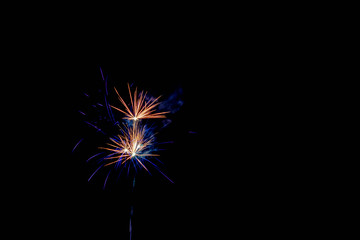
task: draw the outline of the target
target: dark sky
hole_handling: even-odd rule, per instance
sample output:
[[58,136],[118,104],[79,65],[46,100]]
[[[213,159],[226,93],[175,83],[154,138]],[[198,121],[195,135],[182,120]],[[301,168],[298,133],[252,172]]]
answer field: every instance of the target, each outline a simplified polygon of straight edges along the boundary
[[[101,239],[109,238],[128,239],[130,205],[134,207],[133,223],[134,239],[204,239],[213,236],[218,239],[230,239],[223,236],[236,230],[260,234],[274,228],[268,226],[277,222],[277,211],[286,200],[279,189],[280,164],[270,160],[281,156],[272,153],[276,139],[275,128],[272,124],[276,109],[271,100],[276,95],[271,89],[271,79],[276,78],[267,64],[268,56],[263,50],[260,42],[248,35],[238,42],[231,34],[215,36],[209,29],[206,33],[193,30],[192,34],[184,36],[173,31],[164,37],[144,34],[143,38],[121,34],[114,38],[94,31],[87,35],[69,35],[48,47],[42,47],[41,52],[34,48],[29,49],[21,60],[27,67],[21,71],[33,77],[31,81],[26,82],[23,92],[32,102],[24,102],[24,107],[32,109],[30,115],[25,114],[28,121],[19,124],[31,132],[25,136],[36,136],[42,140],[27,148],[39,159],[35,163],[26,160],[24,165],[30,167],[31,171],[24,170],[25,181],[21,182],[23,189],[32,189],[31,200],[25,208],[27,218],[40,213],[41,224],[53,234],[85,239],[92,236]],[[151,177],[145,170],[137,173],[135,191],[131,193],[131,179],[121,176],[119,182],[110,177],[106,189],[102,190],[105,174],[96,175],[90,182],[86,181],[97,166],[85,161],[96,152],[102,137],[91,128],[87,126],[78,111],[89,106],[83,92],[96,94],[98,90],[103,87],[100,72],[100,66],[112,85],[119,89],[126,87],[127,82],[133,82],[155,95],[169,96],[175,90],[181,88],[183,104],[179,110],[170,116],[171,124],[160,131],[159,137],[174,142],[165,146],[160,158],[164,165],[160,167],[175,183],[170,183],[161,174],[154,172]],[[85,139],[72,154],[72,149],[81,138]],[[38,91],[27,91],[27,85]]]
[[[144,47],[140,41],[129,46],[113,49],[99,46],[95,49],[90,48],[69,57],[70,61],[62,65],[66,74],[66,88],[68,92],[64,92],[69,115],[64,118],[69,127],[66,131],[68,156],[59,163],[61,167],[57,181],[61,190],[64,210],[60,210],[60,217],[65,211],[68,222],[63,227],[69,231],[73,231],[81,236],[85,231],[87,235],[99,234],[100,237],[117,235],[121,239],[127,239],[129,226],[130,206],[135,208],[132,222],[134,239],[171,239],[175,236],[186,238],[192,235],[209,235],[209,224],[217,230],[222,206],[217,205],[217,199],[222,198],[222,185],[228,181],[219,180],[226,168],[223,163],[227,159],[220,159],[221,152],[227,151],[226,143],[227,139],[220,139],[223,124],[227,125],[226,114],[222,109],[222,87],[216,85],[221,84],[216,77],[224,71],[223,66],[219,69],[215,67],[211,52],[205,51],[206,46],[176,46],[165,43],[148,43]],[[155,95],[161,95],[165,98],[181,87],[183,106],[175,113],[170,115],[171,124],[159,131],[159,138],[173,142],[162,147],[160,160],[164,163],[161,167],[162,171],[173,180],[174,185],[153,169],[151,177],[146,171],[141,171],[137,174],[134,192],[131,192],[132,177],[126,178],[126,173],[117,181],[115,172],[110,175],[105,190],[102,189],[106,174],[95,175],[91,181],[87,181],[92,172],[97,168],[97,164],[85,163],[86,159],[97,151],[97,144],[104,143],[94,129],[87,126],[78,110],[86,108],[87,99],[82,92],[103,95],[97,91],[103,87],[99,67],[108,77],[109,85],[115,86],[119,89],[126,87],[127,82],[131,82]],[[85,139],[71,155],[71,149],[81,137]],[[108,94],[115,94],[111,88]]]
[[[69,221],[64,223],[64,230],[81,235],[99,234],[100,237],[118,235],[120,239],[126,239],[128,235],[130,204],[134,207],[133,223],[134,239],[171,239],[175,236],[183,237],[211,235],[211,231],[222,232],[223,220],[222,213],[230,211],[225,209],[224,192],[236,190],[225,188],[233,177],[225,178],[225,172],[234,167],[236,160],[223,157],[229,151],[235,151],[227,146],[228,141],[235,142],[237,138],[223,138],[227,125],[239,120],[239,116],[231,116],[226,107],[223,108],[227,87],[231,87],[228,79],[222,79],[226,74],[226,66],[218,60],[219,55],[203,43],[188,44],[160,42],[148,43],[144,45],[142,41],[136,41],[130,45],[119,43],[119,47],[114,49],[103,46],[92,47],[70,54],[68,61],[63,63],[61,69],[67,74],[61,73],[66,82],[65,93],[60,92],[68,109],[64,109],[69,115],[59,117],[65,122],[66,142],[65,146],[69,155],[59,161],[58,175],[56,181],[60,189],[61,210],[55,212]],[[85,162],[88,157],[96,153],[96,149],[99,137],[95,130],[85,124],[78,110],[86,107],[87,102],[82,92],[97,94],[97,90],[103,87],[99,67],[108,75],[109,83],[120,89],[126,87],[127,82],[133,82],[153,94],[167,96],[177,89],[181,88],[183,105],[178,111],[170,116],[171,124],[159,132],[159,137],[174,142],[163,146],[160,159],[164,163],[160,169],[173,180],[173,185],[160,174],[152,170],[152,177],[145,171],[138,172],[134,193],[130,192],[131,180],[124,175],[117,183],[114,172],[109,179],[105,191],[102,188],[106,175],[101,173],[88,182],[86,181],[98,165]],[[71,150],[78,140],[85,138],[72,155]],[[110,89],[110,95],[115,93]]]

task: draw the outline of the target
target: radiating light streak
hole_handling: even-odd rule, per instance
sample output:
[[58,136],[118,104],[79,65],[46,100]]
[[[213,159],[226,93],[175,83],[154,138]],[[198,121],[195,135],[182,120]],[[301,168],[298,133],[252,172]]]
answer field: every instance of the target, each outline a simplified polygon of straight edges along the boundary
[[98,170],[102,167],[104,166],[102,165],[98,167],[89,178],[88,181],[92,180],[91,179]]
[[[160,155],[155,153],[155,138],[153,132],[153,128],[148,128],[139,120],[143,119],[166,118],[165,114],[169,112],[158,112],[157,108],[160,104],[159,100],[161,96],[156,98],[149,97],[145,91],[138,92],[137,87],[132,94],[131,86],[127,83],[130,100],[127,104],[120,95],[116,88],[114,88],[122,107],[122,109],[109,104],[108,93],[107,76],[104,77],[102,69],[100,69],[102,79],[105,85],[104,104],[99,103],[91,105],[94,107],[105,107],[110,121],[121,130],[114,136],[110,137],[106,147],[99,147],[99,149],[107,150],[89,157],[87,162],[103,153],[106,154],[97,160],[101,165],[92,173],[88,180],[89,182],[95,174],[102,168],[108,168],[108,170],[103,187],[104,189],[111,173],[111,169],[120,169],[120,174],[124,168],[129,175],[132,166],[136,173],[143,168],[151,175],[147,164],[149,163],[155,167],[158,171],[172,183],[174,182],[169,178],[151,161],[155,159],[161,163],[156,157]],[[112,109],[116,109],[125,115],[123,119],[131,120],[131,122],[125,122],[122,126],[117,120],[114,115]],[[98,122],[83,121],[98,131],[106,135],[98,126]],[[81,115],[88,115],[83,112],[79,111]],[[74,148],[75,149],[82,140],[82,138]],[[115,166],[109,170],[108,166]],[[89,94],[84,93],[85,96],[89,97]],[[169,142],[158,143],[160,144],[171,143]]]
[[86,123],[90,126],[94,127],[97,131],[102,133],[105,134],[102,130],[93,124],[87,121],[83,121]]
[[111,171],[112,170],[110,170],[106,177],[105,181],[104,182],[103,189],[105,189],[106,184]]
[[160,103],[158,101],[161,96],[147,100],[147,92],[141,91],[138,95],[136,87],[132,96],[131,89],[128,83],[128,87],[130,99],[130,106],[128,106],[115,88],[114,88],[119,100],[122,104],[125,109],[123,110],[111,105],[111,107],[125,114],[125,119],[132,120],[136,121],[140,119],[161,118],[166,118],[165,114],[169,112],[156,112],[156,108]]
[[82,111],[78,111],[79,113],[85,116],[86,114],[83,112]]
[[98,153],[92,156],[85,161],[87,162],[99,155],[103,153],[100,153],[102,152]]
[[108,151],[112,154],[104,158],[106,160],[114,159],[116,160],[105,164],[104,167],[120,162],[122,165],[128,161],[132,161],[139,164],[147,171],[149,171],[144,164],[144,160],[148,157],[152,157],[159,156],[158,154],[151,153],[152,151],[154,139],[154,135],[148,133],[146,127],[136,123],[131,126],[126,126],[122,130],[123,134],[119,134],[116,138],[110,138],[111,143],[106,144],[110,147],[98,147]]
[[73,153],[74,151],[83,140],[83,138],[79,140],[72,150]]

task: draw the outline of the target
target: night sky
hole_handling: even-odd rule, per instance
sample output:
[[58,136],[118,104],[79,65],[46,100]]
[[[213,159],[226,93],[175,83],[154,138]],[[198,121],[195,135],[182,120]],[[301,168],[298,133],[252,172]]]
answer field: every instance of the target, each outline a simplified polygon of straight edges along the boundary
[[[88,35],[70,34],[42,51],[35,60],[31,57],[39,53],[34,48],[22,61],[28,64],[28,73],[34,78],[27,85],[37,89],[36,93],[24,90],[35,99],[25,107],[37,106],[28,117],[31,121],[20,125],[30,129],[32,135],[42,139],[29,149],[40,160],[35,162],[25,161],[25,166],[31,167],[31,171],[24,170],[26,180],[21,183],[22,189],[33,189],[26,209],[25,220],[40,213],[38,226],[54,236],[72,237],[82,239],[129,239],[130,206],[133,205],[133,239],[205,239],[211,237],[230,240],[229,236],[258,235],[280,231],[287,216],[283,208],[291,197],[283,195],[282,180],[279,176],[282,171],[281,163],[273,160],[283,158],[274,151],[278,148],[275,122],[276,106],[272,99],[276,97],[271,79],[277,78],[263,61],[268,61],[259,41],[248,36],[239,43],[233,40],[231,34],[224,37],[216,36],[209,29],[206,33],[193,30],[192,34],[182,36],[173,31],[164,37],[143,33],[142,37],[121,34],[113,38],[92,29]],[[155,96],[163,95],[164,99],[181,88],[181,107],[168,116],[172,123],[159,131],[158,139],[173,142],[163,145],[159,158],[164,164],[159,167],[174,183],[170,182],[154,170],[151,176],[144,170],[138,172],[134,192],[131,192],[132,179],[123,174],[116,181],[116,174],[112,173],[103,191],[103,186],[106,174],[100,173],[87,181],[98,165],[85,161],[97,152],[106,139],[86,124],[80,111],[90,110],[96,102],[104,105],[100,90],[104,87],[101,78],[100,67],[108,78],[109,84],[126,93],[126,83],[131,83]],[[114,90],[109,88],[112,104],[117,104]],[[83,137],[83,140],[72,153],[75,144]],[[33,228],[34,234],[41,230]],[[84,93],[90,94],[91,98],[87,98]],[[29,197],[24,193],[22,197]]]
[[[66,226],[80,235],[90,235],[97,234],[102,237],[118,235],[119,239],[128,239],[129,229],[130,206],[133,205],[134,213],[132,220],[133,239],[171,239],[175,236],[183,238],[207,235],[212,231],[218,231],[216,216],[221,209],[216,203],[221,196],[218,190],[222,187],[218,178],[224,174],[215,170],[221,170],[221,151],[226,151],[224,140],[218,138],[222,129],[222,125],[227,123],[221,110],[221,93],[213,92],[214,76],[208,71],[218,74],[218,70],[211,64],[198,54],[198,60],[187,46],[180,47],[166,46],[160,51],[158,46],[141,46],[140,42],[123,51],[113,52],[109,49],[96,52],[93,57],[90,49],[86,54],[89,58],[81,55],[72,65],[69,73],[71,93],[71,113],[69,121],[71,128],[67,142],[69,153],[66,165],[62,162],[65,172],[60,182],[64,192],[69,222]],[[100,66],[109,83],[125,94],[124,98],[128,99],[126,86],[128,82],[156,96],[162,95],[164,99],[180,89],[181,107],[167,116],[171,121],[169,125],[160,129],[157,138],[163,142],[171,141],[171,143],[162,145],[159,158],[164,164],[158,167],[174,181],[174,185],[152,168],[151,176],[144,170],[137,172],[134,192],[131,192],[132,177],[127,177],[125,170],[117,181],[115,172],[110,175],[105,190],[103,188],[106,172],[94,176],[90,182],[86,181],[98,165],[84,162],[98,151],[97,147],[104,144],[104,137],[95,130],[84,123],[84,118],[77,110],[89,109],[89,105],[93,104],[91,96],[99,95],[101,103],[103,94],[97,91],[103,88],[100,72]],[[114,90],[109,88],[112,104],[117,104]],[[84,138],[73,153],[70,152],[80,138]],[[161,125],[162,120],[147,121]],[[211,230],[204,222],[215,228]],[[83,92],[88,93],[91,97],[84,96]]]

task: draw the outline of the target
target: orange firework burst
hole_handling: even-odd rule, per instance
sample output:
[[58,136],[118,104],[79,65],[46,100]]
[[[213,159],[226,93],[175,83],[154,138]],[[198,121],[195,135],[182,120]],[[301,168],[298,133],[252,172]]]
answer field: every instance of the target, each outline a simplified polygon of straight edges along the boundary
[[147,160],[146,157],[150,157],[159,156],[158,154],[152,154],[151,150],[154,139],[154,135],[149,135],[146,130],[145,126],[142,127],[135,123],[129,127],[125,127],[124,131],[122,128],[123,135],[117,135],[117,138],[110,138],[112,143],[108,143],[109,148],[100,147],[100,149],[104,149],[112,152],[104,159],[116,159],[116,160],[106,164],[103,166],[107,166],[119,162],[123,164],[130,160],[134,160],[134,164],[139,163],[145,170],[149,171],[148,170],[143,163],[144,160]]
[[125,110],[122,110],[118,108],[111,105],[111,107],[125,114],[126,115],[125,119],[132,120],[136,121],[136,120],[140,119],[153,118],[166,118],[165,114],[169,112],[156,112],[156,108],[160,103],[158,101],[161,96],[158,97],[147,101],[146,99],[147,95],[147,92],[145,92],[141,91],[138,95],[137,93],[137,89],[136,87],[133,96],[132,95],[131,90],[129,85],[128,83],[128,87],[130,99],[131,106],[130,104],[130,108],[121,97],[115,87],[115,90],[117,94],[120,101],[125,108]]

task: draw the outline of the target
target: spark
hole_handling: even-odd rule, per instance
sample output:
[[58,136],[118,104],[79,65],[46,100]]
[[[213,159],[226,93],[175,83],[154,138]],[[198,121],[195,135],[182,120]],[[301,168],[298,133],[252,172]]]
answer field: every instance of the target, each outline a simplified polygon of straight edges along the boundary
[[[147,92],[139,91],[136,86],[133,93],[131,87],[128,83],[129,101],[125,101],[120,95],[116,88],[114,88],[122,107],[116,107],[109,104],[108,99],[107,78],[103,74],[102,69],[100,69],[102,78],[105,84],[104,104],[98,103],[93,107],[106,107],[109,118],[114,126],[118,127],[118,132],[112,133],[112,137],[109,137],[107,144],[98,148],[105,150],[92,156],[87,159],[88,162],[101,154],[105,154],[96,161],[101,164],[91,175],[88,180],[89,182],[97,172],[104,168],[109,170],[106,176],[104,184],[104,188],[110,177],[113,168],[109,167],[121,168],[120,173],[126,168],[129,176],[130,169],[134,167],[136,174],[138,169],[145,169],[149,174],[153,167],[157,170],[171,182],[174,182],[164,174],[152,161],[154,159],[160,162],[156,157],[160,155],[155,152],[155,147],[156,143],[155,138],[154,128],[149,128],[140,120],[147,119],[166,118],[165,114],[170,112],[159,112],[158,109],[160,96],[156,98],[148,96]],[[102,122],[84,121],[87,124],[105,135],[108,135],[103,130]],[[123,119],[130,120],[125,122],[121,125],[114,116],[111,109],[117,110],[125,115]],[[82,138],[73,149],[75,150],[82,140]],[[87,116],[85,112],[79,111],[80,114]],[[90,96],[84,93],[88,97]]]
[[[103,70],[100,68],[101,77],[105,84],[105,90],[104,103],[110,120],[114,125],[118,126],[120,131],[115,137],[110,137],[106,147],[99,147],[99,149],[106,150],[107,156],[99,158],[98,163],[101,162],[100,166],[94,171],[88,179],[89,182],[97,172],[101,169],[115,164],[115,168],[120,166],[127,167],[128,175],[132,164],[137,172],[137,167],[144,168],[151,175],[144,163],[147,162],[154,166],[160,173],[172,183],[175,183],[161,171],[150,159],[155,159],[161,163],[156,157],[160,155],[154,153],[155,137],[153,130],[146,127],[146,125],[142,125],[141,119],[147,119],[166,118],[165,114],[170,112],[157,112],[157,108],[160,104],[159,100],[161,96],[156,98],[148,97],[146,92],[142,91],[138,93],[137,87],[132,94],[129,83],[128,88],[130,100],[129,104],[126,103],[114,87],[115,91],[122,105],[122,109],[109,104],[107,98],[109,93],[108,90],[107,75],[104,79]],[[114,117],[111,107],[125,114],[124,118],[133,122],[124,123],[122,128],[119,123]],[[100,128],[107,129],[102,126],[98,127],[98,121],[92,122],[86,121],[84,122],[105,135],[107,134]],[[133,205],[131,205],[130,219],[129,224],[130,239],[132,239],[132,234],[133,230],[132,225]],[[104,190],[113,169],[110,169],[107,174],[103,186]],[[101,154],[106,152],[100,152],[88,158],[87,162]],[[72,150],[73,152],[84,139],[80,139]],[[100,103],[91,105],[95,108],[105,106]],[[81,111],[77,111],[82,115],[87,117],[87,114]],[[132,187],[132,193],[135,186],[135,176]],[[87,97],[90,97],[87,93],[82,93]],[[125,168],[121,168],[120,172]],[[100,120],[103,118],[100,115]]]
[[137,87],[132,95],[130,87],[128,83],[128,88],[130,99],[130,106],[128,106],[115,88],[114,88],[117,95],[120,101],[125,108],[124,110],[111,105],[110,106],[115,109],[125,114],[125,119],[136,121],[140,119],[159,118],[166,118],[165,114],[169,112],[156,112],[156,108],[160,103],[158,101],[161,96],[146,101],[147,93],[142,91],[138,94]]
[[73,153],[75,150],[78,146],[83,140],[83,139],[84,138],[80,139],[74,147],[72,151]]
[[115,160],[105,164],[104,167],[120,162],[122,165],[129,161],[137,165],[137,163],[147,171],[148,171],[143,162],[148,161],[147,157],[151,157],[160,156],[157,154],[151,153],[154,141],[154,135],[147,132],[146,126],[141,126],[138,124],[134,124],[130,126],[125,126],[125,129],[121,129],[123,134],[118,134],[116,138],[110,138],[111,143],[107,143],[108,147],[99,147],[110,152],[110,154],[104,160],[116,159]]

